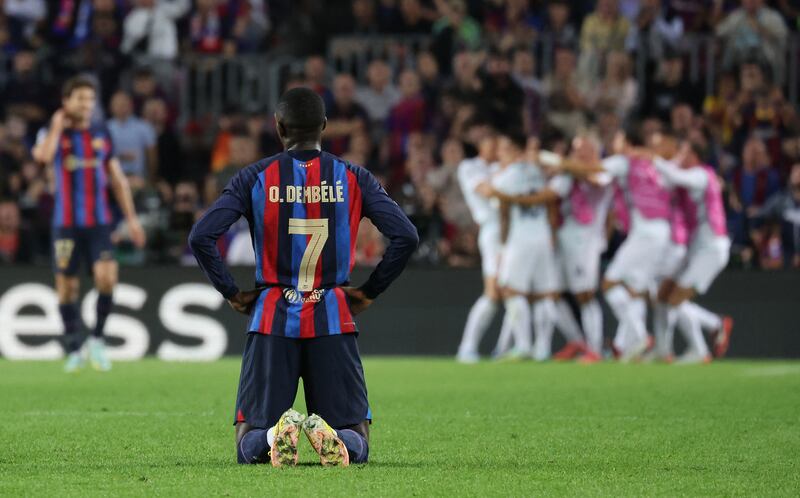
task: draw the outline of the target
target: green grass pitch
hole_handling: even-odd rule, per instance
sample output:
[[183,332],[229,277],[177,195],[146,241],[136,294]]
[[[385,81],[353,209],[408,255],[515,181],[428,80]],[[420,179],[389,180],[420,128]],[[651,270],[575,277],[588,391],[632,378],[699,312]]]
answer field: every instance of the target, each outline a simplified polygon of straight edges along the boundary
[[233,496],[541,496],[545,495],[606,496],[797,496],[800,492],[800,362],[722,362],[707,366],[683,367],[656,365],[492,364],[461,366],[449,360],[368,358],[365,367],[375,421],[372,430],[370,465],[345,469],[321,469],[305,439],[301,439],[301,466],[288,469],[236,465],[231,422],[239,362],[236,358],[209,364],[171,364],[150,360],[131,364],[119,363],[108,375],[87,371],[68,377],[57,363],[0,363],[0,496],[84,496],[88,495]]

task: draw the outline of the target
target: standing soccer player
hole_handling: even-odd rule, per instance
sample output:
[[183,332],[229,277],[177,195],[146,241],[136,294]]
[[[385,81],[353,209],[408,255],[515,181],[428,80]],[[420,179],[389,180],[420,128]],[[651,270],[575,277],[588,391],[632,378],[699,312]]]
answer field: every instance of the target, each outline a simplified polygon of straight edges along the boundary
[[105,350],[103,333],[106,320],[111,311],[113,290],[118,280],[118,266],[112,255],[113,246],[111,240],[112,218],[107,191],[110,185],[126,219],[132,240],[137,247],[144,247],[145,235],[136,215],[128,182],[114,153],[109,133],[104,126],[92,124],[91,120],[97,101],[96,90],[92,81],[82,77],[75,77],[65,83],[62,93],[62,107],[53,116],[47,129],[41,131],[33,153],[34,159],[52,168],[55,186],[55,208],[52,221],[53,255],[56,290],[64,328],[67,357],[65,370],[72,373],[84,367],[84,359],[80,352],[82,341],[80,334],[81,323],[78,304],[80,283],[78,273],[81,264],[86,264],[93,274],[95,287],[98,293],[95,325],[89,340],[89,355],[92,366],[102,372],[112,367]]
[[481,265],[484,287],[483,293],[473,305],[469,313],[457,355],[457,360],[463,363],[473,363],[479,360],[478,348],[482,337],[496,314],[500,299],[500,295],[497,283],[497,271],[501,247],[500,236],[500,220],[496,204],[491,199],[491,181],[496,148],[496,139],[493,134],[483,138],[479,144],[478,157],[463,160],[458,169],[458,181],[474,221],[479,225],[478,245],[481,256]]
[[[511,331],[515,346],[512,357],[526,357],[532,355],[538,362],[550,358],[552,337],[557,314],[555,301],[557,297],[558,283],[554,245],[546,207],[538,205],[527,206],[504,203],[501,208],[501,236],[504,242],[498,276],[498,281],[502,289],[506,310],[503,326],[504,330]],[[539,167],[525,162],[523,155],[526,145],[525,137],[512,132],[503,135],[498,142],[498,157],[501,169],[493,179],[493,195],[500,197],[512,197],[542,191],[546,185],[545,175]],[[531,315],[533,319],[536,337],[535,347],[531,345]]]
[[[685,268],[678,272],[675,284],[667,298],[669,306],[668,313],[683,322],[682,328],[690,348],[677,360],[681,363],[691,363],[710,362],[711,355],[702,333],[703,318],[711,314],[711,329],[722,329],[721,342],[728,342],[730,333],[730,323],[725,324],[722,318],[690,304],[695,296],[706,292],[715,278],[726,266],[729,258],[730,240],[727,235],[726,220],[720,182],[712,168],[701,163],[706,151],[701,146],[685,140],[675,162],[656,159],[654,164],[669,184],[676,187],[676,197],[679,209],[683,211],[689,238],[688,258]],[[674,327],[674,320],[667,320],[667,338],[671,336],[670,327]]]
[[[418,233],[407,217],[368,171],[321,150],[321,135],[327,123],[323,99],[307,88],[295,88],[282,95],[275,116],[277,129],[286,151],[253,164],[240,171],[192,230],[189,241],[202,271],[235,310],[248,315],[248,337],[244,352],[234,418],[238,462],[243,464],[271,462],[273,466],[296,465],[298,434],[303,430],[319,455],[322,465],[344,465],[367,462],[371,414],[356,338],[357,329],[353,317],[364,310],[400,275],[418,243]],[[241,292],[221,259],[215,242],[243,215],[249,223],[256,257],[255,290]],[[358,288],[347,287],[353,265],[358,227],[362,216],[367,216],[390,241],[383,258],[365,284]],[[291,409],[302,376],[308,411],[317,413],[306,418]]]

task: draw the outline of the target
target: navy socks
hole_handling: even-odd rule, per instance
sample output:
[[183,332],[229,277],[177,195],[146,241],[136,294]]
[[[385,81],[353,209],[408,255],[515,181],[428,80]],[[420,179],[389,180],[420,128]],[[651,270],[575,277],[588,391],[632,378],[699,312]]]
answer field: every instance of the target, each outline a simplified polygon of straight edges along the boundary
[[269,462],[269,456],[270,448],[267,442],[267,434],[268,430],[264,429],[257,429],[246,432],[237,446],[237,462],[240,464],[256,464]]
[[64,339],[66,351],[68,354],[79,350],[82,343],[79,333],[80,321],[77,303],[59,304],[59,309],[64,326]]
[[339,437],[344,443],[349,455],[350,463],[353,464],[359,464],[368,462],[369,449],[367,441],[360,433],[350,429],[342,429],[336,431]]
[[106,321],[111,311],[112,305],[112,294],[99,293],[96,305],[96,324],[92,336],[98,338],[102,338]]

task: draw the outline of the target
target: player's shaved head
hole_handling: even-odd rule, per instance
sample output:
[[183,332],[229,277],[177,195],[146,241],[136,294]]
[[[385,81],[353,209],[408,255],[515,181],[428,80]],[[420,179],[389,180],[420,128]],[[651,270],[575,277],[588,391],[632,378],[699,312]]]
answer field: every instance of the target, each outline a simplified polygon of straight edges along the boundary
[[324,102],[318,94],[309,88],[299,87],[286,91],[282,96],[276,108],[275,117],[281,137],[287,142],[297,143],[303,141],[319,141],[322,132],[326,124],[326,114]]

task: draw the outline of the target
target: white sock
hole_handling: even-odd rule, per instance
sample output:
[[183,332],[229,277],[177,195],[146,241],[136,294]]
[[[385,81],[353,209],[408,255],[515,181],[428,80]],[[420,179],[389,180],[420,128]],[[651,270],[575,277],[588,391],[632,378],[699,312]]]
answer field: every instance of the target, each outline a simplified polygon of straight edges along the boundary
[[468,316],[459,350],[459,354],[464,354],[477,353],[481,339],[493,320],[497,310],[497,303],[492,300],[487,296],[483,295],[473,304]]
[[509,351],[512,346],[513,333],[512,332],[512,325],[511,321],[504,318],[499,336],[493,354],[497,356],[504,354]]
[[583,340],[581,335],[580,328],[568,303],[563,298],[556,301],[556,326],[568,342],[582,342]]
[[642,297],[632,298],[627,308],[626,318],[628,319],[628,326],[630,330],[634,335],[636,341],[639,342],[646,339],[647,335],[646,318],[647,308],[645,300]]
[[536,341],[535,344],[534,358],[538,360],[544,360],[550,357],[552,350],[552,338],[558,313],[556,305],[553,300],[548,298],[539,300],[533,304],[533,318],[535,326]]
[[625,315],[627,307],[631,300],[631,297],[628,291],[621,285],[616,285],[605,292],[604,296],[618,321],[622,324],[625,320]]
[[654,303],[653,316],[654,331],[655,347],[655,351],[664,356],[668,350],[667,333],[668,324],[667,323],[667,319],[669,308],[667,304],[659,302]]
[[531,348],[530,311],[526,297],[520,296],[514,296],[505,300],[505,312],[503,328],[508,330],[507,334],[513,338],[515,348],[526,354],[530,352]]
[[666,315],[665,344],[666,348],[664,351],[665,354],[670,356],[674,355],[674,339],[675,329],[678,318],[678,308],[671,306],[667,306]]
[[267,431],[267,442],[269,447],[271,448],[274,442],[275,436],[275,429],[276,428],[272,427]]
[[691,312],[695,314],[703,330],[714,331],[719,330],[722,326],[722,320],[720,316],[712,312],[693,302],[686,302]]
[[586,341],[590,350],[595,353],[602,354],[603,330],[603,315],[601,306],[597,299],[593,299],[581,306],[581,316],[582,326],[586,337]]
[[688,302],[685,302],[677,308],[678,314],[678,322],[680,326],[689,347],[689,351],[702,356],[708,355],[709,351],[703,336],[699,320],[693,312],[691,307]]
[[623,352],[628,346],[630,341],[628,336],[630,335],[627,330],[627,325],[623,322],[619,322],[615,332],[613,343],[614,348],[619,352]]

